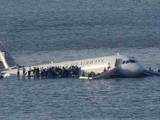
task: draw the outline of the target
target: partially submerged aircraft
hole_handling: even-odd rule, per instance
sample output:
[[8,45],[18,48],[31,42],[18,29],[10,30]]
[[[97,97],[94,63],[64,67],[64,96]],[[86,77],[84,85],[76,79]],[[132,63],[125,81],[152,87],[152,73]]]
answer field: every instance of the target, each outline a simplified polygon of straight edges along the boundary
[[[47,64],[37,65],[33,66],[25,67],[26,71],[33,68],[38,68],[42,69],[56,66],[61,67],[73,66],[77,66],[81,68],[80,77],[78,78],[83,79],[91,79],[104,78],[123,77],[138,77],[155,75],[160,76],[160,73],[148,70],[145,69],[144,66],[139,63],[134,57],[130,57],[118,54],[110,56],[95,58],[91,59],[87,59],[74,61],[67,61],[58,63],[54,63],[52,62]],[[17,73],[18,68],[16,67],[9,67],[9,66],[5,58],[5,53],[0,51],[0,61],[4,67],[4,68],[1,72],[1,77],[15,76]],[[20,69],[21,72],[19,73],[22,73],[22,69]]]

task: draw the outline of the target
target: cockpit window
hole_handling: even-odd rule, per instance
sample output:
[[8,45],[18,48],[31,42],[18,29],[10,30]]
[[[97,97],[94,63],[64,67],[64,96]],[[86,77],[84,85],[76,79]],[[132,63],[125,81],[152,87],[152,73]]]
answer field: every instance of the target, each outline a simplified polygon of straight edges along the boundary
[[135,63],[136,63],[136,60],[130,59],[126,61],[121,62],[123,63],[122,64]]
[[132,63],[136,63],[136,61],[134,60],[130,60],[132,59],[128,60]]

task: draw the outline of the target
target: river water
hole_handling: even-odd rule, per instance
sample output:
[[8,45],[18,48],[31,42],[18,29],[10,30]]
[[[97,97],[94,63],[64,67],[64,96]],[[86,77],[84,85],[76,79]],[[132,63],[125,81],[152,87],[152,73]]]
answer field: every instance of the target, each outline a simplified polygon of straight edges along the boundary
[[[160,3],[156,0],[148,0],[144,1],[140,0],[118,0],[84,0],[86,1],[70,0],[67,1],[63,0],[39,0],[41,1],[31,0],[28,1],[24,0],[19,1],[17,0],[0,0],[0,30],[1,40],[7,47],[7,49],[15,61],[17,63],[21,65],[32,65],[40,63],[46,63],[52,60],[56,62],[70,60],[74,60],[88,58],[92,58],[110,55],[118,53],[125,55],[136,57],[145,67],[160,68],[160,31],[159,27],[160,23]],[[147,77],[145,78],[126,78],[90,80],[69,79],[17,80],[17,78],[8,78],[0,81],[0,120],[85,120],[160,120],[160,77]]]

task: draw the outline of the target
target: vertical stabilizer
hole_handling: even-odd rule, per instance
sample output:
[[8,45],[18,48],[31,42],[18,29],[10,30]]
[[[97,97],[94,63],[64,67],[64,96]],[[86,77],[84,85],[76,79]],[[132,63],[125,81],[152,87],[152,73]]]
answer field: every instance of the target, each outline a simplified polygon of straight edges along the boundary
[[5,53],[1,51],[0,52],[0,61],[3,65],[5,69],[9,69],[9,66],[5,58]]

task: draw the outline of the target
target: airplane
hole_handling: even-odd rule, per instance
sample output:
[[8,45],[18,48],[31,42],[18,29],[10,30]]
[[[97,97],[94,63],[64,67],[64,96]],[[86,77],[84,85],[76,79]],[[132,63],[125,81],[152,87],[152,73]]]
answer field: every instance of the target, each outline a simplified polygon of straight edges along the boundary
[[[155,75],[160,76],[160,73],[148,70],[145,69],[144,66],[133,57],[129,57],[124,55],[121,55],[118,53],[115,55],[108,56],[95,58],[90,59],[86,59],[73,61],[63,61],[65,62],[56,63],[52,62],[47,64],[37,65],[25,67],[26,71],[33,68],[38,68],[42,69],[56,66],[60,67],[77,66],[81,68],[80,77],[78,78],[82,79],[103,78],[123,77],[138,77]],[[22,68],[20,68],[20,69],[15,66],[14,67],[10,67],[7,62],[5,57],[5,53],[1,51],[0,52],[0,61],[3,65],[4,66],[4,70],[1,71],[1,76],[4,77],[14,76],[17,75],[17,71],[18,69],[20,70],[20,74],[22,74]],[[92,72],[92,76],[91,74]]]

